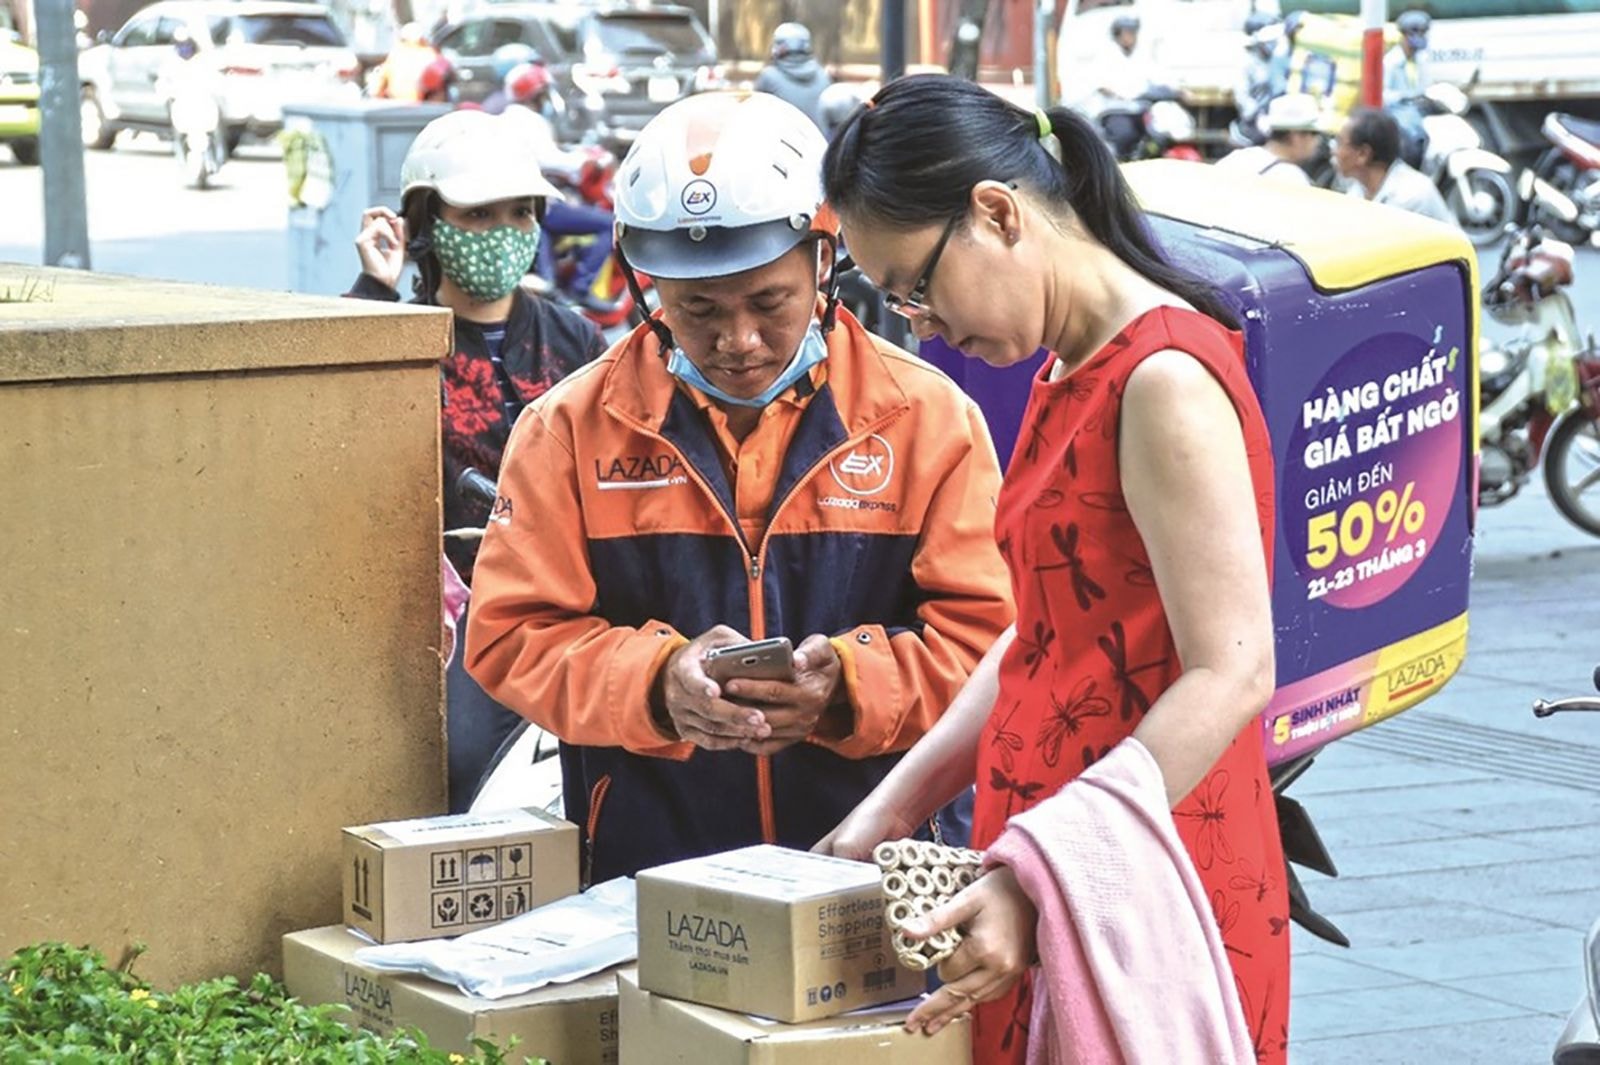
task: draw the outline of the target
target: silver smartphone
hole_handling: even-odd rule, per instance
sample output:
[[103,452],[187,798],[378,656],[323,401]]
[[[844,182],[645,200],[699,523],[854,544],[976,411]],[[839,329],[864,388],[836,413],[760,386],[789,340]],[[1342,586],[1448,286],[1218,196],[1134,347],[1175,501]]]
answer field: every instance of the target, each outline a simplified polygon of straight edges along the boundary
[[717,648],[707,652],[703,661],[704,670],[709,677],[720,684],[733,679],[758,679],[792,681],[794,677],[792,644],[788,638],[780,637]]

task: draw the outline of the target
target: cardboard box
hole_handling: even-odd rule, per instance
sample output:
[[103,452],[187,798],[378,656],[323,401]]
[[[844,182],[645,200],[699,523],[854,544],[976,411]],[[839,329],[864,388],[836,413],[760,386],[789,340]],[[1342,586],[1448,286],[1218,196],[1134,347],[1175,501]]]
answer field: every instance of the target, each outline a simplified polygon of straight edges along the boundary
[[572,983],[555,985],[525,994],[496,1000],[467,996],[451,986],[423,977],[382,972],[354,961],[355,951],[368,944],[363,938],[340,925],[287,934],[283,939],[283,964],[286,986],[292,995],[306,1004],[345,1004],[352,1010],[341,1017],[348,1025],[386,1035],[403,1026],[420,1028],[437,1049],[472,1055],[472,1039],[490,1039],[504,1048],[513,1035],[520,1041],[508,1061],[542,1057],[556,1065],[616,1065],[618,1059],[617,968]]
[[344,919],[382,944],[451,936],[492,925],[578,892],[578,836],[577,827],[535,808],[381,823],[344,829]]
[[641,987],[661,995],[791,1022],[818,1019],[873,1004],[903,1000],[923,990],[925,979],[897,965],[875,865],[762,845],[643,870],[637,877]]
[[908,1033],[902,1025],[912,1006],[908,1003],[893,1004],[822,1020],[790,1025],[667,998],[640,989],[635,975],[626,973],[618,978],[621,1037],[620,1065],[815,1065],[826,1062],[896,1065],[972,1065],[970,1019],[963,1017],[932,1036]]
[[341,920],[340,829],[348,825],[446,810],[440,656],[439,359],[451,350],[449,310],[188,284],[0,262],[0,289],[21,300],[0,307],[0,443],[6,495],[0,513],[7,574],[0,596],[0,765],[0,957],[43,939],[93,945],[115,961],[134,940],[151,944],[137,971],[157,986],[278,969],[283,933]]

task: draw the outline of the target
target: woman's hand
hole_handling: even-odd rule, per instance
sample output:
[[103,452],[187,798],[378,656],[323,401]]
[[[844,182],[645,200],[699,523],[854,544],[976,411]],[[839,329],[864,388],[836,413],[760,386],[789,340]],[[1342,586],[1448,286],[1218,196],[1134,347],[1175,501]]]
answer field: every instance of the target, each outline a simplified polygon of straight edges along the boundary
[[885,840],[906,838],[912,835],[915,826],[902,815],[894,810],[874,792],[859,804],[839,825],[812,848],[813,852],[860,861],[872,861],[872,852],[877,845]]
[[362,227],[355,241],[363,272],[392,289],[397,289],[405,264],[406,229],[405,220],[387,207],[378,206],[369,209],[362,214]]
[[920,1004],[906,1019],[906,1029],[932,1035],[978,1004],[1002,997],[1034,962],[1036,954],[1037,911],[1009,868],[1000,864],[942,906],[905,926],[906,935],[922,940],[942,930],[961,927],[965,936],[956,951],[938,967],[944,985]]

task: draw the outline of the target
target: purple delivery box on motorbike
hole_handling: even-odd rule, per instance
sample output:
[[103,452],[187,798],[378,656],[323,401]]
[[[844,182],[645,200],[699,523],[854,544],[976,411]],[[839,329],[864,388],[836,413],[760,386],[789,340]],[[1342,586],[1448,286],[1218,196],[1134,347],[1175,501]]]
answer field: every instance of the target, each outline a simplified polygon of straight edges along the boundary
[[[1248,369],[1266,416],[1275,458],[1277,528],[1272,595],[1277,639],[1277,690],[1262,718],[1268,762],[1280,768],[1335,739],[1403,711],[1438,691],[1459,667],[1466,649],[1468,593],[1475,514],[1477,289],[1475,256],[1463,234],[1442,224],[1317,189],[1301,189],[1177,161],[1151,161],[1124,168],[1160,242],[1174,260],[1214,282],[1235,307],[1245,335]],[[922,345],[922,354],[952,374],[985,410],[1003,460],[1011,453],[1031,377],[1041,358],[1002,371],[986,367],[934,342]]]

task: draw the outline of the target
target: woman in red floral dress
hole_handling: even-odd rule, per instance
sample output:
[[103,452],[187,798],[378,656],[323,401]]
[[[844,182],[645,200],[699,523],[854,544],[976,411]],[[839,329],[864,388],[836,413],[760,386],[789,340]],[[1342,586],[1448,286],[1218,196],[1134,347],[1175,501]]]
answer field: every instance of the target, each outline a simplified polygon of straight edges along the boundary
[[[1043,345],[1053,353],[1036,379],[997,507],[996,533],[1010,570],[1019,615],[938,725],[822,847],[853,858],[908,830],[964,786],[977,782],[974,847],[993,843],[1012,815],[1041,803],[1128,736],[1138,738],[1160,766],[1177,826],[1207,893],[1233,970],[1258,1062],[1286,1061],[1289,990],[1288,905],[1278,828],[1257,718],[1275,686],[1269,580],[1273,534],[1272,453],[1230,313],[1208,286],[1168,264],[1154,247],[1114,161],[1087,123],[1064,109],[1031,114],[957,78],[923,76],[890,83],[841,130],[825,162],[825,181],[855,259],[922,335],[934,334],[996,366],[1015,364]],[[947,982],[912,1015],[910,1025],[933,1031],[974,1006],[977,1062],[1023,1062],[1032,1002],[1026,974],[1035,957],[1036,911],[1003,864],[931,917],[924,930],[961,925],[967,937],[940,971]]]

